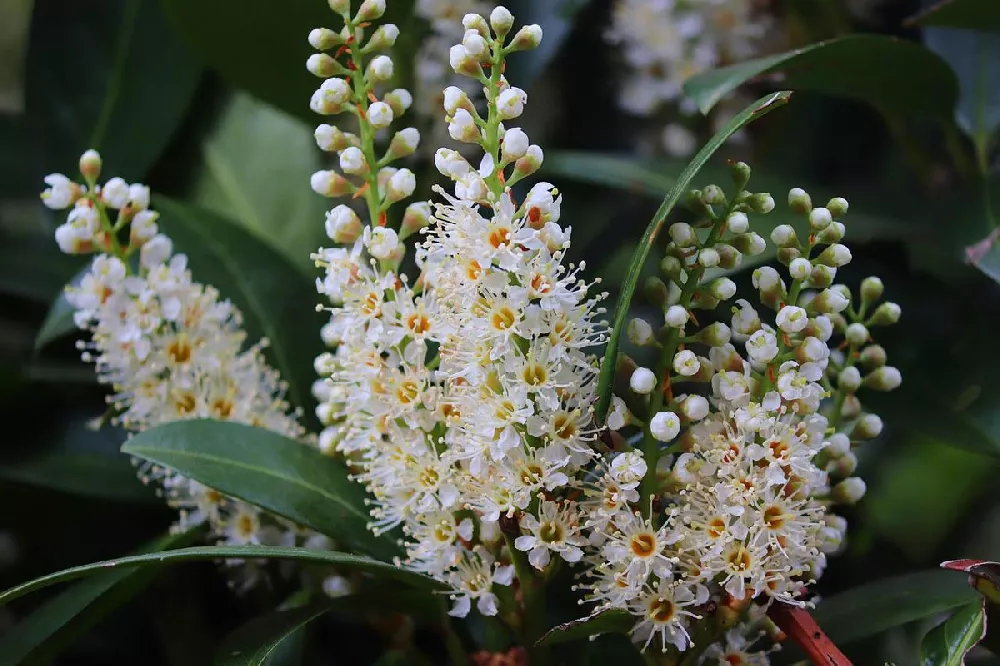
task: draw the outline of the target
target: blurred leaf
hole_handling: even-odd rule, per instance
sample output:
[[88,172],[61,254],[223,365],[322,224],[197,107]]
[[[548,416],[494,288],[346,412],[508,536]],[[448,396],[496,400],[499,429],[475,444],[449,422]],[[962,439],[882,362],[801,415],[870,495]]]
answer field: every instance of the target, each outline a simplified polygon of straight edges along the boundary
[[[229,82],[268,103],[311,124],[316,123],[318,117],[308,108],[311,96],[321,81],[306,70],[305,61],[314,51],[306,39],[311,29],[324,26],[339,31],[343,21],[325,2],[310,0],[291,0],[281,3],[279,10],[272,0],[161,0],[165,12],[184,40],[204,63],[216,70]],[[397,0],[388,3],[387,14],[378,21],[401,24],[411,16],[413,0]],[[240,43],[251,47],[234,47],[233,43],[219,37],[224,34],[239,35]]]
[[40,149],[34,171],[39,175],[52,171],[76,174],[78,158],[86,148],[97,148],[103,155],[105,176],[119,175],[130,181],[143,179],[181,122],[191,102],[201,76],[201,69],[169,29],[156,0],[104,0],[100,2],[66,2],[62,0],[36,0],[32,19],[26,81],[26,116],[33,139]]
[[515,17],[515,25],[511,32],[511,38],[522,25],[537,24],[543,28],[543,39],[538,47],[528,51],[518,52],[509,58],[506,75],[512,83],[526,90],[541,76],[548,65],[558,54],[563,44],[571,32],[575,21],[592,0],[549,0],[542,2],[535,0],[512,0],[507,6]]
[[587,641],[587,647],[583,663],[584,666],[642,666],[647,663],[638,649],[628,636],[621,634],[605,634]]
[[707,113],[720,99],[752,79],[767,74],[776,74],[775,84],[782,89],[814,91],[861,100],[884,110],[908,114],[924,114],[944,118],[951,117],[958,93],[955,77],[946,63],[930,51],[915,43],[891,37],[875,35],[851,35],[821,42],[781,54],[753,60],[702,73],[687,80],[683,86],[686,94],[696,102],[703,113]]
[[836,644],[842,645],[878,634],[890,628],[932,616],[976,601],[976,594],[960,578],[938,570],[931,570],[901,575],[876,581],[827,597],[818,604],[812,617]]
[[237,93],[231,99],[215,128],[203,145],[203,165],[192,194],[194,202],[221,215],[227,215],[284,252],[295,264],[307,271],[314,269],[309,255],[325,240],[324,211],[330,207],[326,200],[312,191],[309,184],[311,175],[323,167],[311,127],[243,93]]
[[446,589],[444,585],[422,574],[398,567],[392,564],[353,554],[304,548],[260,546],[202,546],[168,550],[139,555],[127,556],[70,568],[47,575],[13,587],[0,594],[0,607],[17,598],[52,585],[94,575],[112,569],[130,569],[156,567],[193,561],[233,559],[270,559],[287,560],[300,563],[310,563],[363,572],[376,576],[390,579],[408,586],[432,590]]
[[335,606],[337,602],[329,599],[300,607],[281,610],[253,619],[225,638],[216,651],[214,663],[218,666],[262,666],[289,637],[315,619]]
[[263,353],[288,385],[288,398],[293,405],[302,408],[309,426],[316,425],[311,386],[316,377],[313,365],[314,359],[325,349],[318,333],[324,321],[314,306],[318,298],[313,280],[289,261],[286,256],[230,220],[209,211],[157,195],[155,207],[161,212],[160,227],[173,241],[175,250],[187,254],[194,280],[216,287],[224,299],[230,299],[242,312],[244,327],[251,343],[266,337],[270,344]]
[[[0,637],[0,666],[38,664],[48,663],[61,652],[84,636],[106,616],[141,592],[160,571],[154,567],[129,567],[99,573],[88,579],[74,585],[42,605]],[[186,546],[202,536],[202,530],[194,529],[183,532],[169,534],[144,547],[139,553],[146,553]]]
[[53,238],[47,235],[25,233],[6,236],[0,246],[0,292],[33,301],[49,303],[58,296],[65,284],[79,271],[85,259],[68,255],[60,252]]
[[628,611],[619,609],[608,609],[595,612],[588,616],[555,626],[541,637],[538,642],[539,645],[552,645],[587,638],[605,633],[628,633],[635,623],[635,618]]
[[370,519],[362,486],[348,478],[348,470],[341,462],[323,454],[314,448],[263,428],[206,419],[195,419],[164,424],[137,434],[122,446],[122,451],[162,465],[226,494],[246,501],[331,537],[339,543],[383,559],[389,559],[400,553],[391,535],[376,536],[366,527]]
[[731,135],[757,118],[786,103],[791,95],[787,91],[768,95],[756,101],[727,123],[691,161],[666,197],[647,228],[633,258],[616,306],[612,329],[602,364],[597,390],[598,400],[595,416],[598,423],[603,423],[611,403],[612,386],[618,347],[622,331],[625,327],[631,300],[644,265],[656,237],[665,223],[667,217],[699,171],[710,158]]
[[36,336],[34,345],[36,350],[40,349],[60,338],[80,331],[74,320],[75,309],[65,297],[65,288],[71,286],[78,287],[90,269],[89,261],[59,292],[49,309]]
[[965,666],[965,658],[969,651],[979,643],[986,634],[986,620],[983,600],[967,605],[959,609],[949,618],[929,632],[922,641],[921,652],[923,666]]
[[34,0],[0,0],[0,15],[4,19],[0,24],[0,110],[15,112],[21,111],[23,106],[23,63],[28,40],[28,32],[32,7]]
[[911,18],[906,21],[907,25],[938,26],[956,28],[964,28],[974,30],[1000,30],[1000,4],[993,0],[941,0],[926,10]]

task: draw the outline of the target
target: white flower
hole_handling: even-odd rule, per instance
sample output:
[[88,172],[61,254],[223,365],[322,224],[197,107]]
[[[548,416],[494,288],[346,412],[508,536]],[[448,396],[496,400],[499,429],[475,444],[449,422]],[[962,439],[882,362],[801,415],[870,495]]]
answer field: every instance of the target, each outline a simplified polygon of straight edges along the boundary
[[675,355],[673,361],[673,368],[680,376],[689,377],[696,375],[699,371],[700,367],[700,362],[696,354],[689,350],[682,350]]
[[746,344],[747,352],[754,361],[758,363],[768,363],[776,357],[779,351],[775,334],[771,331],[766,329],[760,329],[751,335]]
[[456,111],[448,125],[448,131],[450,136],[457,141],[469,143],[475,143],[479,141],[481,137],[480,131],[471,114],[465,108],[461,108]]
[[683,329],[688,320],[688,312],[683,306],[677,305],[673,305],[668,308],[665,314],[665,322],[669,327]]
[[384,128],[389,126],[393,119],[393,111],[389,104],[382,102],[375,102],[369,107],[368,118],[373,128],[378,129]]
[[776,316],[775,321],[776,325],[783,331],[790,334],[797,333],[803,330],[809,322],[808,315],[804,309],[796,306],[786,305],[780,309]]
[[692,154],[697,146],[697,139],[693,132],[683,125],[673,123],[665,125],[661,138],[664,149],[671,155],[677,157],[686,157]]
[[101,190],[101,196],[108,206],[118,209],[123,208],[128,205],[129,199],[129,186],[123,179],[115,177],[109,180]]
[[633,372],[630,378],[630,388],[636,393],[644,395],[652,392],[656,386],[656,376],[652,371],[644,367],[638,367]]
[[655,439],[662,442],[669,442],[676,438],[680,430],[680,421],[675,413],[667,411],[661,411],[653,416],[649,423],[650,432]]
[[517,537],[514,544],[518,551],[529,552],[528,561],[535,568],[541,570],[547,566],[550,560],[550,552],[558,553],[566,562],[578,562],[583,556],[582,546],[586,545],[586,540],[580,534],[579,518],[575,503],[569,502],[562,506],[554,501],[543,500],[539,505],[538,518],[528,512],[522,517],[521,528],[530,534]]
[[497,99],[497,112],[502,119],[510,119],[518,117],[523,113],[524,105],[527,101],[527,96],[525,91],[515,87],[511,87],[501,92]]
[[809,276],[812,270],[812,263],[808,259],[801,257],[796,257],[789,265],[789,273],[792,278],[798,280],[803,280]]
[[49,174],[43,180],[49,187],[45,189],[41,196],[45,206],[51,209],[64,209],[71,205],[79,194],[80,188],[63,174]]
[[169,238],[162,234],[158,234],[143,245],[140,251],[140,263],[144,268],[149,269],[163,263],[169,258],[173,251],[172,243]]
[[364,242],[370,254],[377,259],[384,260],[392,258],[400,249],[400,242],[397,234],[393,229],[386,227],[366,227],[364,231]]

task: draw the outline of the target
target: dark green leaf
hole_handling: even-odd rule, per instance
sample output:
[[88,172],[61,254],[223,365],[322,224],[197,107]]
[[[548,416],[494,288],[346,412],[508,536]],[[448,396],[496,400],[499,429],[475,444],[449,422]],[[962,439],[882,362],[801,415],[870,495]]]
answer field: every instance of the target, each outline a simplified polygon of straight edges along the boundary
[[400,553],[390,535],[376,537],[367,528],[369,517],[362,486],[350,480],[345,466],[339,461],[324,455],[312,447],[284,437],[269,430],[240,424],[198,419],[165,424],[137,434],[121,448],[125,452],[170,468],[228,495],[241,499],[318,531],[356,550],[387,559]]
[[[48,234],[26,233],[6,236],[0,247],[0,292],[33,301],[49,304],[58,296],[65,285],[79,271],[86,260],[80,257],[67,255],[60,252],[52,236]],[[30,205],[41,206],[36,200]]]
[[966,560],[952,560],[941,563],[941,567],[947,570],[958,571],[968,574],[968,583],[993,604],[1000,604],[1000,563],[991,561],[964,559]]
[[942,0],[926,10],[908,20],[906,24],[926,26],[937,26],[978,30],[1000,30],[1000,4],[993,0]]
[[890,37],[871,35],[853,35],[829,40],[777,55],[753,60],[696,75],[683,84],[685,93],[695,101],[703,113],[707,113],[720,99],[750,80],[766,74],[781,74],[776,80],[782,89],[814,91],[866,101],[884,110],[908,114],[925,114],[942,118],[951,117],[958,95],[956,78],[945,62],[930,51],[915,43]]
[[929,632],[922,641],[921,652],[923,666],[965,666],[965,658],[969,651],[981,641],[986,631],[986,621],[984,607],[985,601],[979,601],[960,608],[949,618]]
[[255,619],[239,628],[224,640],[217,650],[214,662],[217,666],[262,666],[290,636],[316,618],[336,606],[336,602],[330,599],[299,607],[278,611]]
[[[104,617],[143,590],[159,572],[157,568],[128,567],[99,573],[73,586],[42,605],[0,637],[0,666],[46,663],[83,636]],[[162,537],[139,552],[152,552],[184,546],[197,540],[202,532],[197,529]]]
[[309,187],[310,176],[323,167],[311,127],[246,94],[237,93],[230,101],[212,134],[207,139],[202,147],[203,163],[192,194],[194,203],[235,220],[285,253],[293,263],[307,271],[314,269],[310,255],[325,240],[324,213],[330,206],[327,200],[313,192]]
[[[74,308],[65,297],[64,288],[52,303],[38,332],[35,341],[35,349],[37,350],[63,337],[79,331],[79,329],[74,321]],[[66,286],[79,286],[83,277],[89,272],[90,268],[89,264],[78,272]]]
[[315,357],[324,350],[318,333],[324,319],[314,310],[317,299],[314,281],[279,252],[232,221],[217,214],[158,195],[154,204],[161,214],[160,227],[173,241],[176,251],[186,253],[195,280],[216,287],[224,299],[229,299],[242,311],[245,329],[251,342],[266,338],[270,343],[264,354],[289,386],[288,397],[292,404],[303,409],[308,419],[313,422],[313,399],[309,390],[316,377],[313,365]]
[[575,20],[592,0],[549,0],[545,2],[534,0],[514,0],[508,6],[515,18],[515,25],[511,32],[511,37],[522,25],[537,24],[543,28],[543,38],[538,48],[513,54],[509,59],[506,74],[513,85],[526,89],[543,74],[546,67],[557,55],[560,49],[572,30]]
[[753,103],[726,124],[692,160],[681,174],[657,211],[645,232],[633,257],[616,306],[612,329],[602,364],[597,391],[599,397],[595,415],[598,423],[603,423],[611,403],[615,361],[622,332],[626,326],[631,300],[644,265],[656,237],[662,229],[670,212],[690,185],[697,173],[730,136],[749,123],[774,109],[787,103],[791,93],[781,92],[765,96]]
[[976,601],[979,595],[967,585],[964,579],[949,572],[935,570],[907,574],[880,580],[829,597],[819,603],[812,617],[835,643],[842,645],[881,633],[887,629],[932,616]]
[[233,559],[275,559],[322,565],[364,572],[394,580],[405,585],[432,590],[444,589],[444,585],[424,575],[373,559],[347,553],[301,548],[257,546],[202,546],[176,549],[118,558],[70,568],[44,576],[11,588],[0,594],[0,607],[17,598],[52,585],[90,576],[113,569],[131,569],[147,567],[155,567],[194,561]]
[[65,2],[61,0],[36,0],[32,20],[26,82],[26,114],[33,137],[42,150],[33,156],[38,176],[52,170],[75,175],[78,157],[87,147],[100,150],[104,159],[106,176],[119,175],[131,181],[144,178],[181,122],[189,106],[201,76],[201,69],[170,31],[156,0],[106,0],[96,3]]
[[604,633],[626,633],[634,626],[635,619],[628,611],[617,609],[607,609],[598,611],[586,617],[555,626],[550,630],[538,641],[538,645],[552,645],[575,640],[584,639]]

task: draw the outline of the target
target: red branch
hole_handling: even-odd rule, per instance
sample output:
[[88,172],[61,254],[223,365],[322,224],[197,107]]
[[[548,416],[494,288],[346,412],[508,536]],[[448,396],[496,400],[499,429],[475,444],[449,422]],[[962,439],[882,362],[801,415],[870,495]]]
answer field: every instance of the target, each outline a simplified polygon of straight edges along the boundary
[[820,628],[811,616],[808,611],[801,607],[775,602],[768,611],[768,615],[778,627],[794,640],[803,650],[812,662],[819,666],[853,666],[851,661],[840,651],[832,641]]

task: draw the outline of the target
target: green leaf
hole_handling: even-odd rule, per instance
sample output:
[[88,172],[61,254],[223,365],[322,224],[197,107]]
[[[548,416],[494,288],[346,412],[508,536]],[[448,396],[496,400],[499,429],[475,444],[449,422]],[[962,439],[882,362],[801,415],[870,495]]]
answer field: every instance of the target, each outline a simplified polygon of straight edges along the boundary
[[611,403],[616,358],[622,332],[625,328],[631,301],[644,265],[656,237],[662,229],[668,216],[701,168],[732,134],[756,119],[787,102],[792,93],[785,91],[765,96],[753,103],[732,119],[704,146],[683,171],[663,201],[646,230],[634,254],[616,306],[612,329],[602,364],[597,390],[598,398],[596,417],[597,423],[603,423]]
[[979,601],[960,608],[949,618],[929,632],[922,641],[921,654],[923,666],[965,666],[965,658],[969,651],[981,641],[986,632],[985,601]]
[[37,175],[56,170],[75,175],[79,156],[87,147],[100,150],[104,159],[104,175],[119,175],[130,181],[144,178],[182,121],[193,98],[203,71],[167,26],[157,0],[107,0],[97,3],[68,3],[57,0],[36,0],[32,19],[26,81],[26,119],[40,150],[34,156]]
[[955,77],[946,63],[932,52],[913,42],[877,35],[852,35],[824,41],[781,54],[748,61],[696,75],[685,82],[684,91],[705,114],[722,98],[750,80],[766,74],[780,74],[779,83],[783,89],[814,91],[856,99],[870,103],[883,110],[907,114],[924,114],[944,118],[952,115],[958,92]]
[[[59,295],[65,284],[79,272],[86,259],[61,253],[50,233],[7,234],[0,246],[0,292],[35,302],[50,303]],[[39,206],[37,200],[31,202],[31,206]]]
[[901,575],[880,580],[822,599],[812,616],[835,644],[842,645],[881,633],[887,629],[932,616],[977,601],[978,596],[961,577],[940,570],[932,570]]
[[[84,635],[102,619],[142,591],[153,579],[158,572],[157,568],[128,567],[102,572],[71,587],[42,605],[0,637],[0,666],[48,663],[53,658]],[[197,540],[202,532],[196,529],[162,537],[144,548],[140,552],[152,552],[184,546]]]
[[527,90],[543,74],[546,68],[555,57],[572,31],[575,20],[592,0],[549,0],[545,2],[534,0],[514,0],[508,6],[515,18],[515,25],[511,32],[511,37],[522,25],[537,24],[543,28],[543,38],[538,48],[513,54],[508,61],[506,75],[512,84]]
[[90,263],[78,272],[60,292],[51,305],[36,336],[34,346],[38,350],[63,337],[80,331],[75,322],[73,317],[75,309],[65,297],[65,288],[69,286],[78,287],[90,268]]
[[954,560],[943,562],[940,566],[944,569],[952,571],[959,571],[968,574],[968,583],[988,600],[994,604],[1000,604],[1000,563],[989,561],[964,559],[966,560]]
[[555,626],[541,637],[538,642],[539,645],[552,645],[587,638],[606,633],[626,633],[630,631],[635,622],[635,618],[627,611],[619,609],[606,609],[595,612],[588,616]]
[[233,559],[274,559],[328,566],[364,572],[375,576],[384,577],[412,587],[433,590],[444,590],[444,585],[424,575],[373,559],[348,553],[301,548],[260,546],[203,546],[168,550],[118,558],[65,569],[10,588],[0,594],[0,607],[17,598],[52,585],[90,576],[113,569],[129,569],[155,567],[194,561]]
[[255,619],[241,627],[224,639],[216,652],[214,663],[218,666],[262,666],[289,637],[315,619],[336,606],[336,602],[330,599],[302,606],[275,612]]
[[231,99],[202,149],[203,162],[192,193],[193,202],[219,214],[229,216],[285,253],[293,263],[307,271],[314,270],[310,255],[325,239],[324,212],[330,207],[327,200],[313,192],[309,185],[311,175],[323,167],[310,126],[244,93],[237,93]]
[[313,361],[324,349],[318,333],[325,319],[314,309],[318,299],[313,279],[293,265],[283,254],[230,220],[209,211],[157,195],[154,206],[161,212],[160,227],[173,241],[175,250],[187,254],[194,280],[216,287],[224,299],[229,299],[242,311],[245,329],[251,343],[266,337],[270,344],[264,354],[288,385],[288,398],[293,405],[302,408],[311,425],[315,425],[314,406],[310,387],[316,378]]
[[364,503],[365,493],[361,485],[350,480],[345,466],[339,461],[324,455],[314,448],[265,429],[234,423],[199,419],[168,423],[137,434],[122,447],[123,452],[160,464],[226,494],[246,501],[322,533],[352,548],[387,560],[400,553],[391,535],[376,536],[368,530],[369,515]]
[[942,0],[919,14],[910,18],[905,22],[909,25],[936,26],[977,30],[1000,30],[1000,5],[994,0]]

